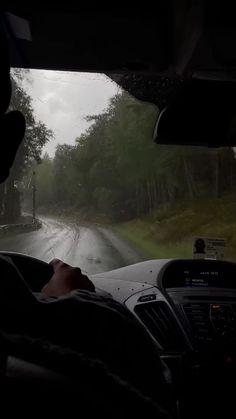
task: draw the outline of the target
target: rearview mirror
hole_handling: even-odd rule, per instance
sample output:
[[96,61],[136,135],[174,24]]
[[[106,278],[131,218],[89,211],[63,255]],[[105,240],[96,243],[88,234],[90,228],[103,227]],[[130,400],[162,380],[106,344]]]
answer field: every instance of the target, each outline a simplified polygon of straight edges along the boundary
[[154,137],[155,142],[159,144],[188,145],[213,147],[232,146],[236,146],[236,83],[213,81],[193,80],[184,83],[176,95],[163,111],[160,113],[155,128]]

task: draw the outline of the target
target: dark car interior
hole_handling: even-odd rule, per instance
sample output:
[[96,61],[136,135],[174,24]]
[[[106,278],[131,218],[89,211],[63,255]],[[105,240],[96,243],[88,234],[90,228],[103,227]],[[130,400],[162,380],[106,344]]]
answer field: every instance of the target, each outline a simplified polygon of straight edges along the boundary
[[[155,9],[142,5],[130,9],[123,9],[117,4],[115,10],[80,7],[69,2],[55,7],[35,2],[27,5],[11,2],[1,15],[1,23],[9,36],[11,67],[104,73],[138,99],[157,104],[161,110],[155,129],[153,141],[162,144],[202,145],[210,147],[236,146],[235,124],[236,104],[235,97],[236,75],[236,30],[234,12],[229,3],[220,1],[168,1],[156,1]],[[236,263],[217,260],[201,260],[161,259],[147,261],[108,272],[91,276],[97,292],[109,296],[126,306],[155,342],[158,355],[166,365],[171,377],[171,398],[174,402],[173,416],[177,418],[193,418],[205,415],[229,418],[235,416],[234,390],[236,369]],[[18,354],[8,359],[8,374],[20,382],[22,376],[36,377],[37,385],[46,385],[70,386],[66,380],[45,366],[40,369],[40,363],[30,361]],[[25,255],[4,252],[0,253],[11,258],[30,289],[37,294],[52,275],[51,267],[43,262]],[[199,133],[203,134],[199,143]],[[202,102],[201,111],[197,112]]]

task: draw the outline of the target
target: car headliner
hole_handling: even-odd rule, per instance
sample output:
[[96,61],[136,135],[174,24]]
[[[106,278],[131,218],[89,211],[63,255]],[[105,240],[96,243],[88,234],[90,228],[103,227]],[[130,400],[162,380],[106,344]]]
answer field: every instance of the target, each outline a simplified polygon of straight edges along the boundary
[[235,78],[236,60],[236,52],[235,48],[236,30],[233,10],[228,3],[217,0],[213,2],[206,2],[202,0],[160,0],[155,3],[155,10],[143,5],[130,9],[119,7],[115,10],[105,9],[101,7],[86,8],[74,4],[69,0],[64,5],[51,6],[35,1],[27,5],[22,2],[9,1],[6,10],[11,14],[3,14],[2,21],[11,40],[11,58],[12,66],[19,67],[95,72],[102,72],[108,74],[121,85],[127,85],[131,84],[134,91],[133,74],[153,80],[158,79],[158,83],[163,84],[163,79],[188,79],[192,77],[231,80]]
[[[66,4],[56,5],[50,4],[46,5],[38,1],[25,5],[24,2],[9,1],[0,18],[0,23],[9,38],[11,66],[16,67],[71,71],[102,72],[108,76],[136,98],[156,104],[161,110],[177,96],[182,96],[179,86],[183,89],[195,80],[223,81],[234,82],[236,78],[236,52],[235,48],[236,30],[233,5],[218,0],[207,2],[203,0],[156,0],[155,10],[143,4],[131,9],[118,7],[114,9],[98,7],[87,8],[68,0]],[[221,98],[217,97],[218,104],[226,101],[227,91]],[[230,102],[229,106],[231,115],[236,113]],[[213,88],[216,96],[219,88]],[[205,92],[205,83],[201,90]]]

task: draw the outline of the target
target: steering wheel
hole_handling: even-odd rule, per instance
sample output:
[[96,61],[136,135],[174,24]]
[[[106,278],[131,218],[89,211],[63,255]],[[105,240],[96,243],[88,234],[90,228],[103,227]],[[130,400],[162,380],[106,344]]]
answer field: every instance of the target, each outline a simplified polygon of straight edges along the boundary
[[21,274],[29,287],[33,292],[40,292],[44,286],[48,283],[52,276],[54,272],[52,266],[45,262],[31,256],[19,253],[13,252],[4,251],[0,251],[0,255],[6,257],[10,258]]

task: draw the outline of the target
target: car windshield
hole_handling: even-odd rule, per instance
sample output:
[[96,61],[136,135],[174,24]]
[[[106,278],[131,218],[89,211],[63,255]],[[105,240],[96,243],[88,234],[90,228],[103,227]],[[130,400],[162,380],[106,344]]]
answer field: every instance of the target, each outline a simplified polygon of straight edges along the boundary
[[12,94],[11,109],[21,110],[25,116],[27,125],[24,141],[19,149],[9,177],[0,187],[0,250],[20,252],[28,254],[48,262],[56,256],[90,274],[110,270],[149,259],[207,257],[236,260],[236,154],[233,148],[210,149],[201,147],[156,145],[153,141],[153,131],[159,111],[157,106],[136,99],[103,74],[59,72],[53,71],[13,69],[11,73],[12,83]]

